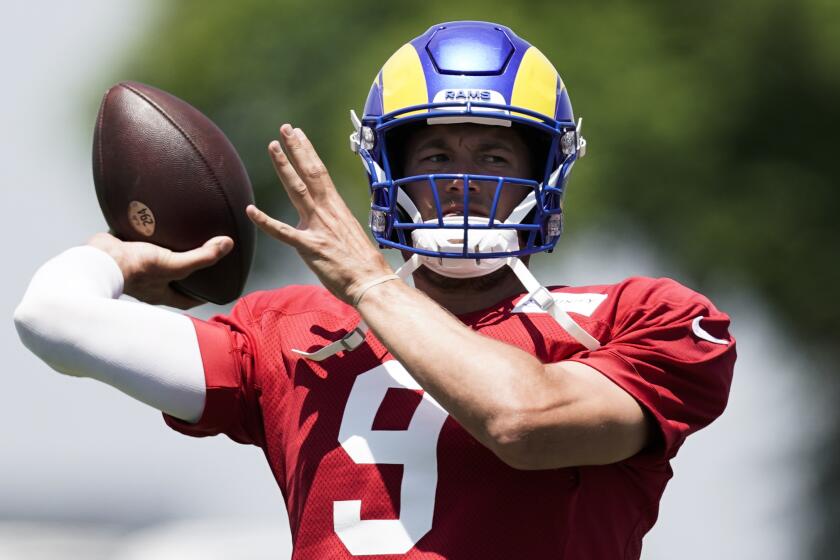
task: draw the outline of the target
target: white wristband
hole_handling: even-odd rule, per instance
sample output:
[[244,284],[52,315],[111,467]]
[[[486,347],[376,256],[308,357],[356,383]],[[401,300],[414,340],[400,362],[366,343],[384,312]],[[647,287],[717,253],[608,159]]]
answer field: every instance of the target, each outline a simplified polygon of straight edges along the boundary
[[401,278],[396,274],[390,274],[369,281],[361,285],[357,291],[353,299],[353,306],[357,307],[368,290],[380,284],[394,280],[398,280]]

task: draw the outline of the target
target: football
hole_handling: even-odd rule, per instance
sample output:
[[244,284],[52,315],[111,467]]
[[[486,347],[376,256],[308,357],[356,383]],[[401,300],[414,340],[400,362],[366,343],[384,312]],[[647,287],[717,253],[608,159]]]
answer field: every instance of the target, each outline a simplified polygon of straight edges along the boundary
[[210,119],[186,102],[162,90],[137,82],[121,82],[108,89],[102,101],[95,126],[93,148],[93,176],[98,202],[112,233],[124,241],[145,241],[176,251],[185,251],[198,247],[213,236],[226,235],[234,240],[234,249],[213,266],[200,270],[173,284],[174,288],[194,298],[219,304],[227,303],[241,295],[252,263],[256,234],[255,227],[245,214],[246,205],[253,203],[253,191],[245,168],[235,149],[225,135]]

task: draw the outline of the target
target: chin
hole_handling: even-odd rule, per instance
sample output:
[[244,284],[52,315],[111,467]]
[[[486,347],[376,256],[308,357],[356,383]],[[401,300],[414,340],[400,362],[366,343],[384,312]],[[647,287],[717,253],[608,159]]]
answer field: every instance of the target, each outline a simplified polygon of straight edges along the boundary
[[508,275],[513,273],[507,265],[486,275],[470,278],[453,278],[442,275],[424,266],[418,269],[414,274],[421,277],[427,282],[439,288],[454,291],[478,291],[485,290],[499,284],[505,280]]

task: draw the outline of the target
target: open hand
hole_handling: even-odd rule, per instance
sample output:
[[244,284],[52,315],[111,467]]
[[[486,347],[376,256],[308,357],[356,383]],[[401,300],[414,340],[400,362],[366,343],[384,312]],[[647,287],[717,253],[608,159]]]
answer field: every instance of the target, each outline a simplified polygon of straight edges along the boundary
[[122,272],[124,280],[124,293],[150,304],[159,304],[184,309],[192,308],[204,302],[186,295],[173,289],[170,283],[185,278],[195,271],[215,264],[233,248],[233,240],[225,236],[214,237],[206,242],[201,247],[185,252],[175,252],[150,243],[142,242],[125,242],[107,233],[97,233],[87,243],[106,252],[116,261]]
[[394,273],[368,237],[366,232],[353,215],[337,191],[327,170],[304,133],[285,123],[280,129],[282,142],[272,141],[268,148],[275,170],[300,218],[297,227],[280,222],[253,206],[246,209],[249,218],[265,233],[294,247],[331,293],[346,303],[351,303],[358,288],[373,279]]

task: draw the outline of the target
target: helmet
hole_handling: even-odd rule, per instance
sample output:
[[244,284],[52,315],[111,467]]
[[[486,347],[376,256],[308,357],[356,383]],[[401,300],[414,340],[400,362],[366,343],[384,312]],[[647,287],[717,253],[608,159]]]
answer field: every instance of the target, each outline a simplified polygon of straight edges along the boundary
[[[351,111],[355,131],[350,135],[351,149],[360,156],[368,174],[371,194],[370,228],[379,245],[419,254],[424,264],[449,277],[481,276],[503,266],[508,258],[553,249],[563,230],[563,196],[568,176],[576,159],[585,153],[585,142],[580,133],[580,120],[576,125],[568,95],[560,76],[545,55],[504,26],[486,22],[462,21],[436,25],[395,52],[376,75],[368,96],[361,120]],[[527,144],[537,153],[537,176],[529,178],[462,174],[433,174],[402,177],[398,169],[400,137],[417,125],[442,125],[452,123],[470,123],[518,128],[534,140]],[[445,216],[437,196],[435,200],[437,216],[425,221],[404,188],[409,184],[425,183],[433,191],[441,181],[456,181],[464,186],[463,216]],[[497,185],[489,216],[469,216],[469,199],[471,181]],[[507,217],[495,217],[500,191],[506,188],[516,188],[528,193]]]

